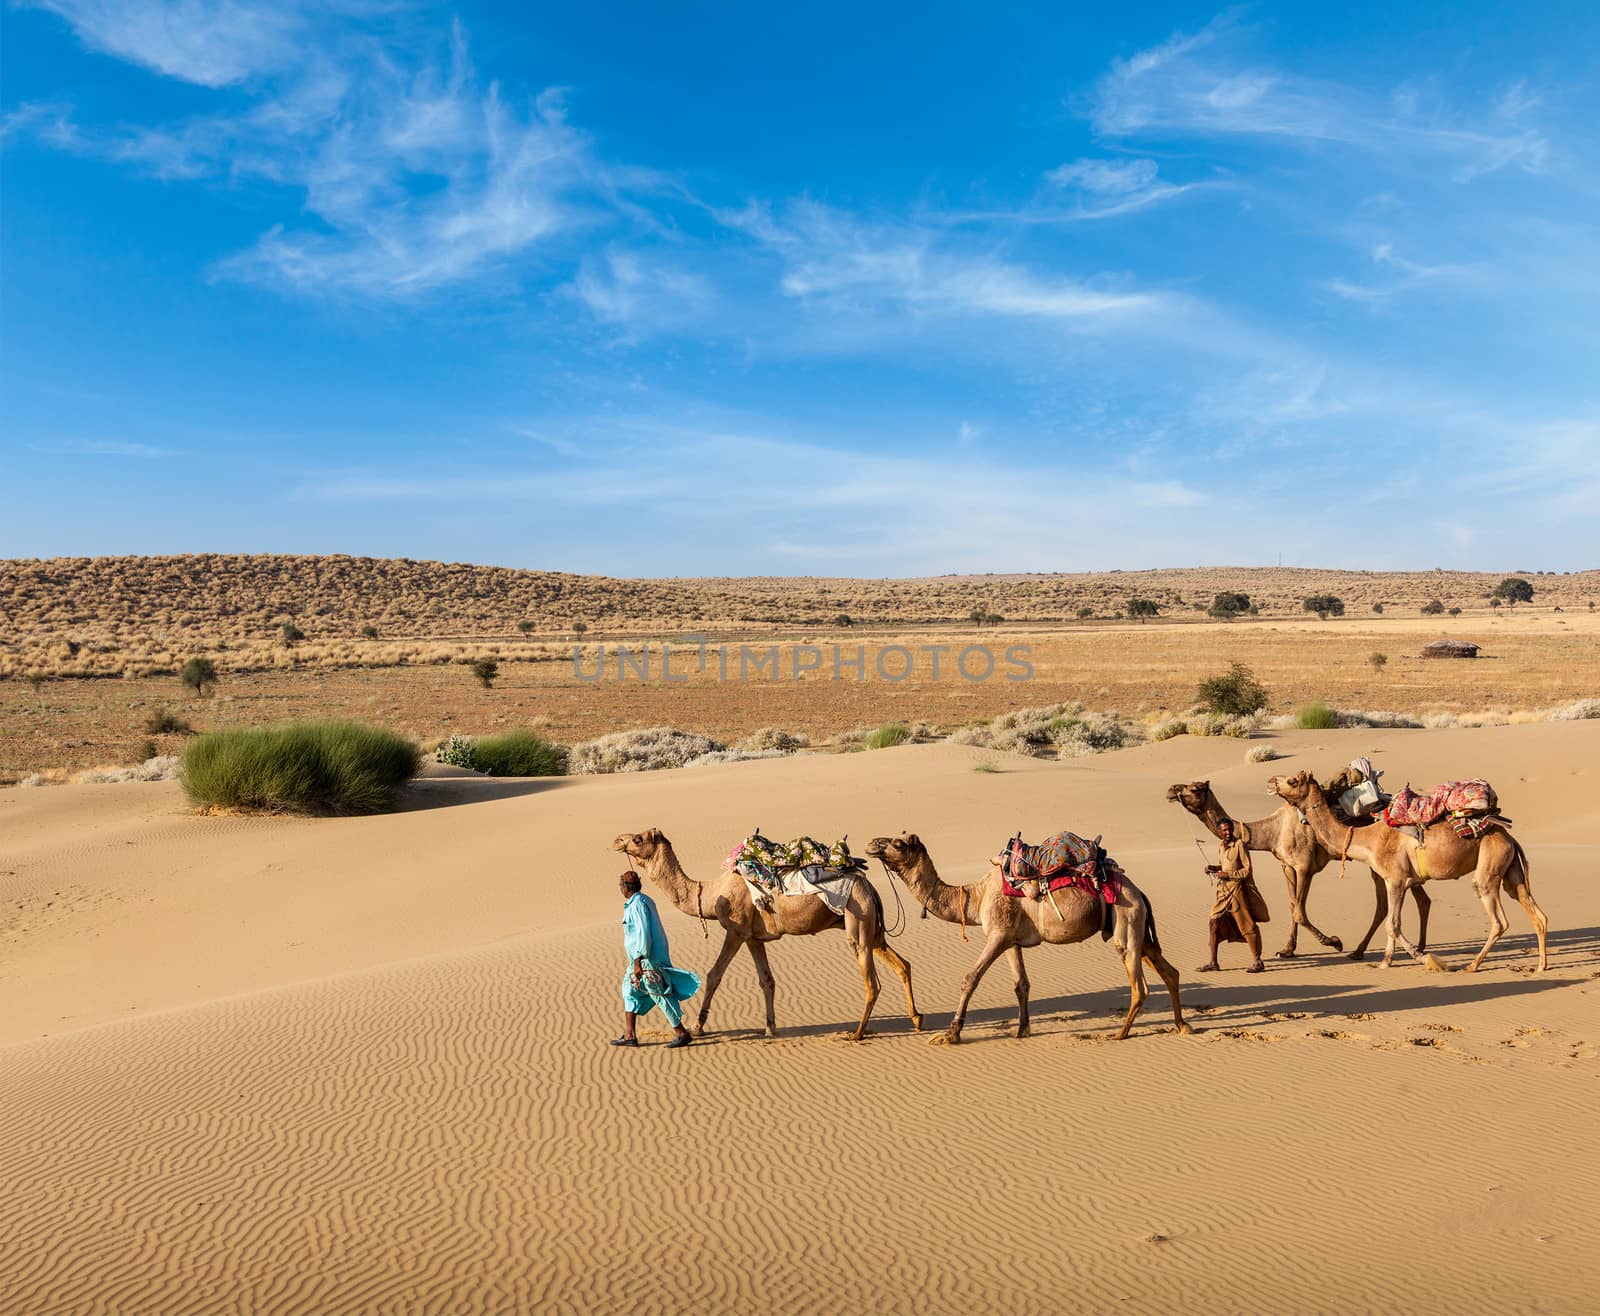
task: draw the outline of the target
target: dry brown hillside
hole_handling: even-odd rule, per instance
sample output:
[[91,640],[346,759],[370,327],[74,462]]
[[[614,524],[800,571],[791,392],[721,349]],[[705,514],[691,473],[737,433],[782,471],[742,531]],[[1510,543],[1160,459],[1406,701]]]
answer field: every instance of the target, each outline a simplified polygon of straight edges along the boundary
[[[1166,620],[1199,619],[1217,591],[1244,591],[1266,616],[1301,616],[1306,595],[1335,593],[1352,615],[1371,613],[1374,603],[1410,613],[1436,597],[1448,607],[1481,608],[1504,572],[1391,572],[1217,567],[1098,573],[946,576],[904,580],[797,577],[626,579],[403,559],[198,554],[173,557],[74,558],[0,561],[0,601],[6,620],[0,639],[0,676],[155,674],[197,652],[218,652],[233,670],[273,665],[286,623],[305,633],[298,663],[363,666],[435,660],[438,641],[565,638],[582,622],[592,638],[614,633],[738,632],[831,626],[842,613],[858,626],[904,626],[965,620],[975,608],[1026,623],[1074,622],[1084,608],[1104,617],[1121,613],[1133,596],[1154,599]],[[1562,574],[1521,573],[1534,584],[1536,607],[1586,607],[1600,596],[1600,570]]]

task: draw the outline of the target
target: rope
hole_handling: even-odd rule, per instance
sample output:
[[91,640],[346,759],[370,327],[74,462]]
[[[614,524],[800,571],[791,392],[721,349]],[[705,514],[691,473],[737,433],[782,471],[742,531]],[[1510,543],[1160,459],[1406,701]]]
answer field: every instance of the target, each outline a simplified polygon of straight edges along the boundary
[[1348,856],[1349,845],[1353,839],[1354,829],[1353,823],[1348,830],[1346,839],[1343,846],[1343,852],[1341,856],[1340,879],[1343,880],[1345,876],[1345,872]]
[[966,885],[962,885],[958,888],[961,892],[960,901],[960,924],[961,936],[964,943],[968,941],[965,929],[966,925],[966,893],[967,889]]
[[709,936],[706,926],[703,908],[703,884],[696,883],[697,907],[697,916],[702,932],[703,939],[708,940]]
[[904,933],[907,922],[903,905],[894,873],[880,857],[880,863],[888,879],[891,891],[895,895],[897,906],[897,927],[892,930],[887,927],[883,928],[886,937],[898,937]]

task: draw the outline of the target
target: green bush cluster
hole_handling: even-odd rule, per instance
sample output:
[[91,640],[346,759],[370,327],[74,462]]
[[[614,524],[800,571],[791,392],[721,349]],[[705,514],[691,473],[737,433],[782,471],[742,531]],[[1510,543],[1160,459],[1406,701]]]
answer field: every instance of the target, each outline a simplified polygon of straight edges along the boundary
[[515,730],[478,739],[473,746],[474,766],[480,771],[496,777],[530,777],[564,775],[567,765],[567,751],[564,747],[544,740],[530,732]]
[[1319,702],[1314,702],[1301,707],[1295,715],[1295,725],[1302,729],[1333,729],[1339,727],[1339,717],[1336,711]]
[[912,738],[912,732],[905,723],[891,722],[872,730],[862,737],[861,744],[865,749],[873,750],[897,746],[905,743]]
[[181,779],[189,799],[197,805],[268,811],[337,812],[372,812],[391,806],[400,788],[415,774],[420,761],[416,745],[386,730],[348,721],[299,722],[273,727],[213,731],[195,739],[182,759]]
[[1242,663],[1235,662],[1227,672],[1210,678],[1199,685],[1196,698],[1201,708],[1209,712],[1233,716],[1252,714],[1263,709],[1268,701],[1267,692],[1255,679],[1250,669]]

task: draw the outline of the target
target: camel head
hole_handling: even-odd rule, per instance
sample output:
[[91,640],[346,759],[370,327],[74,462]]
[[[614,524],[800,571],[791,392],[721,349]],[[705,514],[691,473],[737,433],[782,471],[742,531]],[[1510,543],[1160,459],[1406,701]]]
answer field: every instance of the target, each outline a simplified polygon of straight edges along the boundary
[[866,848],[867,855],[881,860],[893,871],[902,872],[920,859],[925,858],[927,853],[918,836],[913,833],[903,833],[898,837],[879,837],[872,840]]
[[1207,798],[1210,794],[1209,782],[1205,780],[1198,780],[1187,783],[1177,783],[1170,786],[1167,793],[1168,802],[1179,802],[1186,810],[1197,812],[1204,807]]
[[1303,806],[1314,790],[1318,789],[1316,781],[1308,771],[1300,771],[1286,777],[1273,776],[1268,780],[1268,790],[1297,808]]
[[670,841],[658,828],[651,828],[641,832],[620,834],[614,840],[613,849],[638,862],[648,863],[670,847]]

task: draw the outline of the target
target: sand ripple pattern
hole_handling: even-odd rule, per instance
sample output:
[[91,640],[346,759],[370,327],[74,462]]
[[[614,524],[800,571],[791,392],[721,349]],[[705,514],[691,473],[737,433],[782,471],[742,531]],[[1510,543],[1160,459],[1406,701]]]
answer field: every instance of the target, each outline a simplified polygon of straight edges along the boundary
[[[775,951],[786,1037],[752,1036],[760,1008],[748,966],[731,971],[719,1009],[731,1031],[683,1053],[612,1050],[620,959],[609,926],[351,974],[0,1049],[0,1311],[24,1313],[675,1311],[1252,1310],[1351,1311],[1419,1304],[1462,1311],[1577,1310],[1594,1291],[1593,1063],[1541,1069],[1543,1128],[1485,1149],[1468,1134],[1476,1113],[1521,1109],[1527,1075],[1403,1043],[1408,1034],[1461,1044],[1408,1019],[1388,1049],[1365,1044],[1384,1024],[1240,1013],[1187,1040],[1158,1029],[1163,996],[1132,1043],[1103,1043],[1110,952],[1037,960],[1038,1036],[1007,1038],[1009,984],[987,991],[961,1049],[911,1034],[887,991],[882,1033],[858,1047],[839,1040],[856,1001],[841,943],[813,942]],[[924,932],[912,951],[936,1022],[967,959],[957,940]],[[1372,1141],[1403,1110],[1399,1161],[1388,1163]]]

